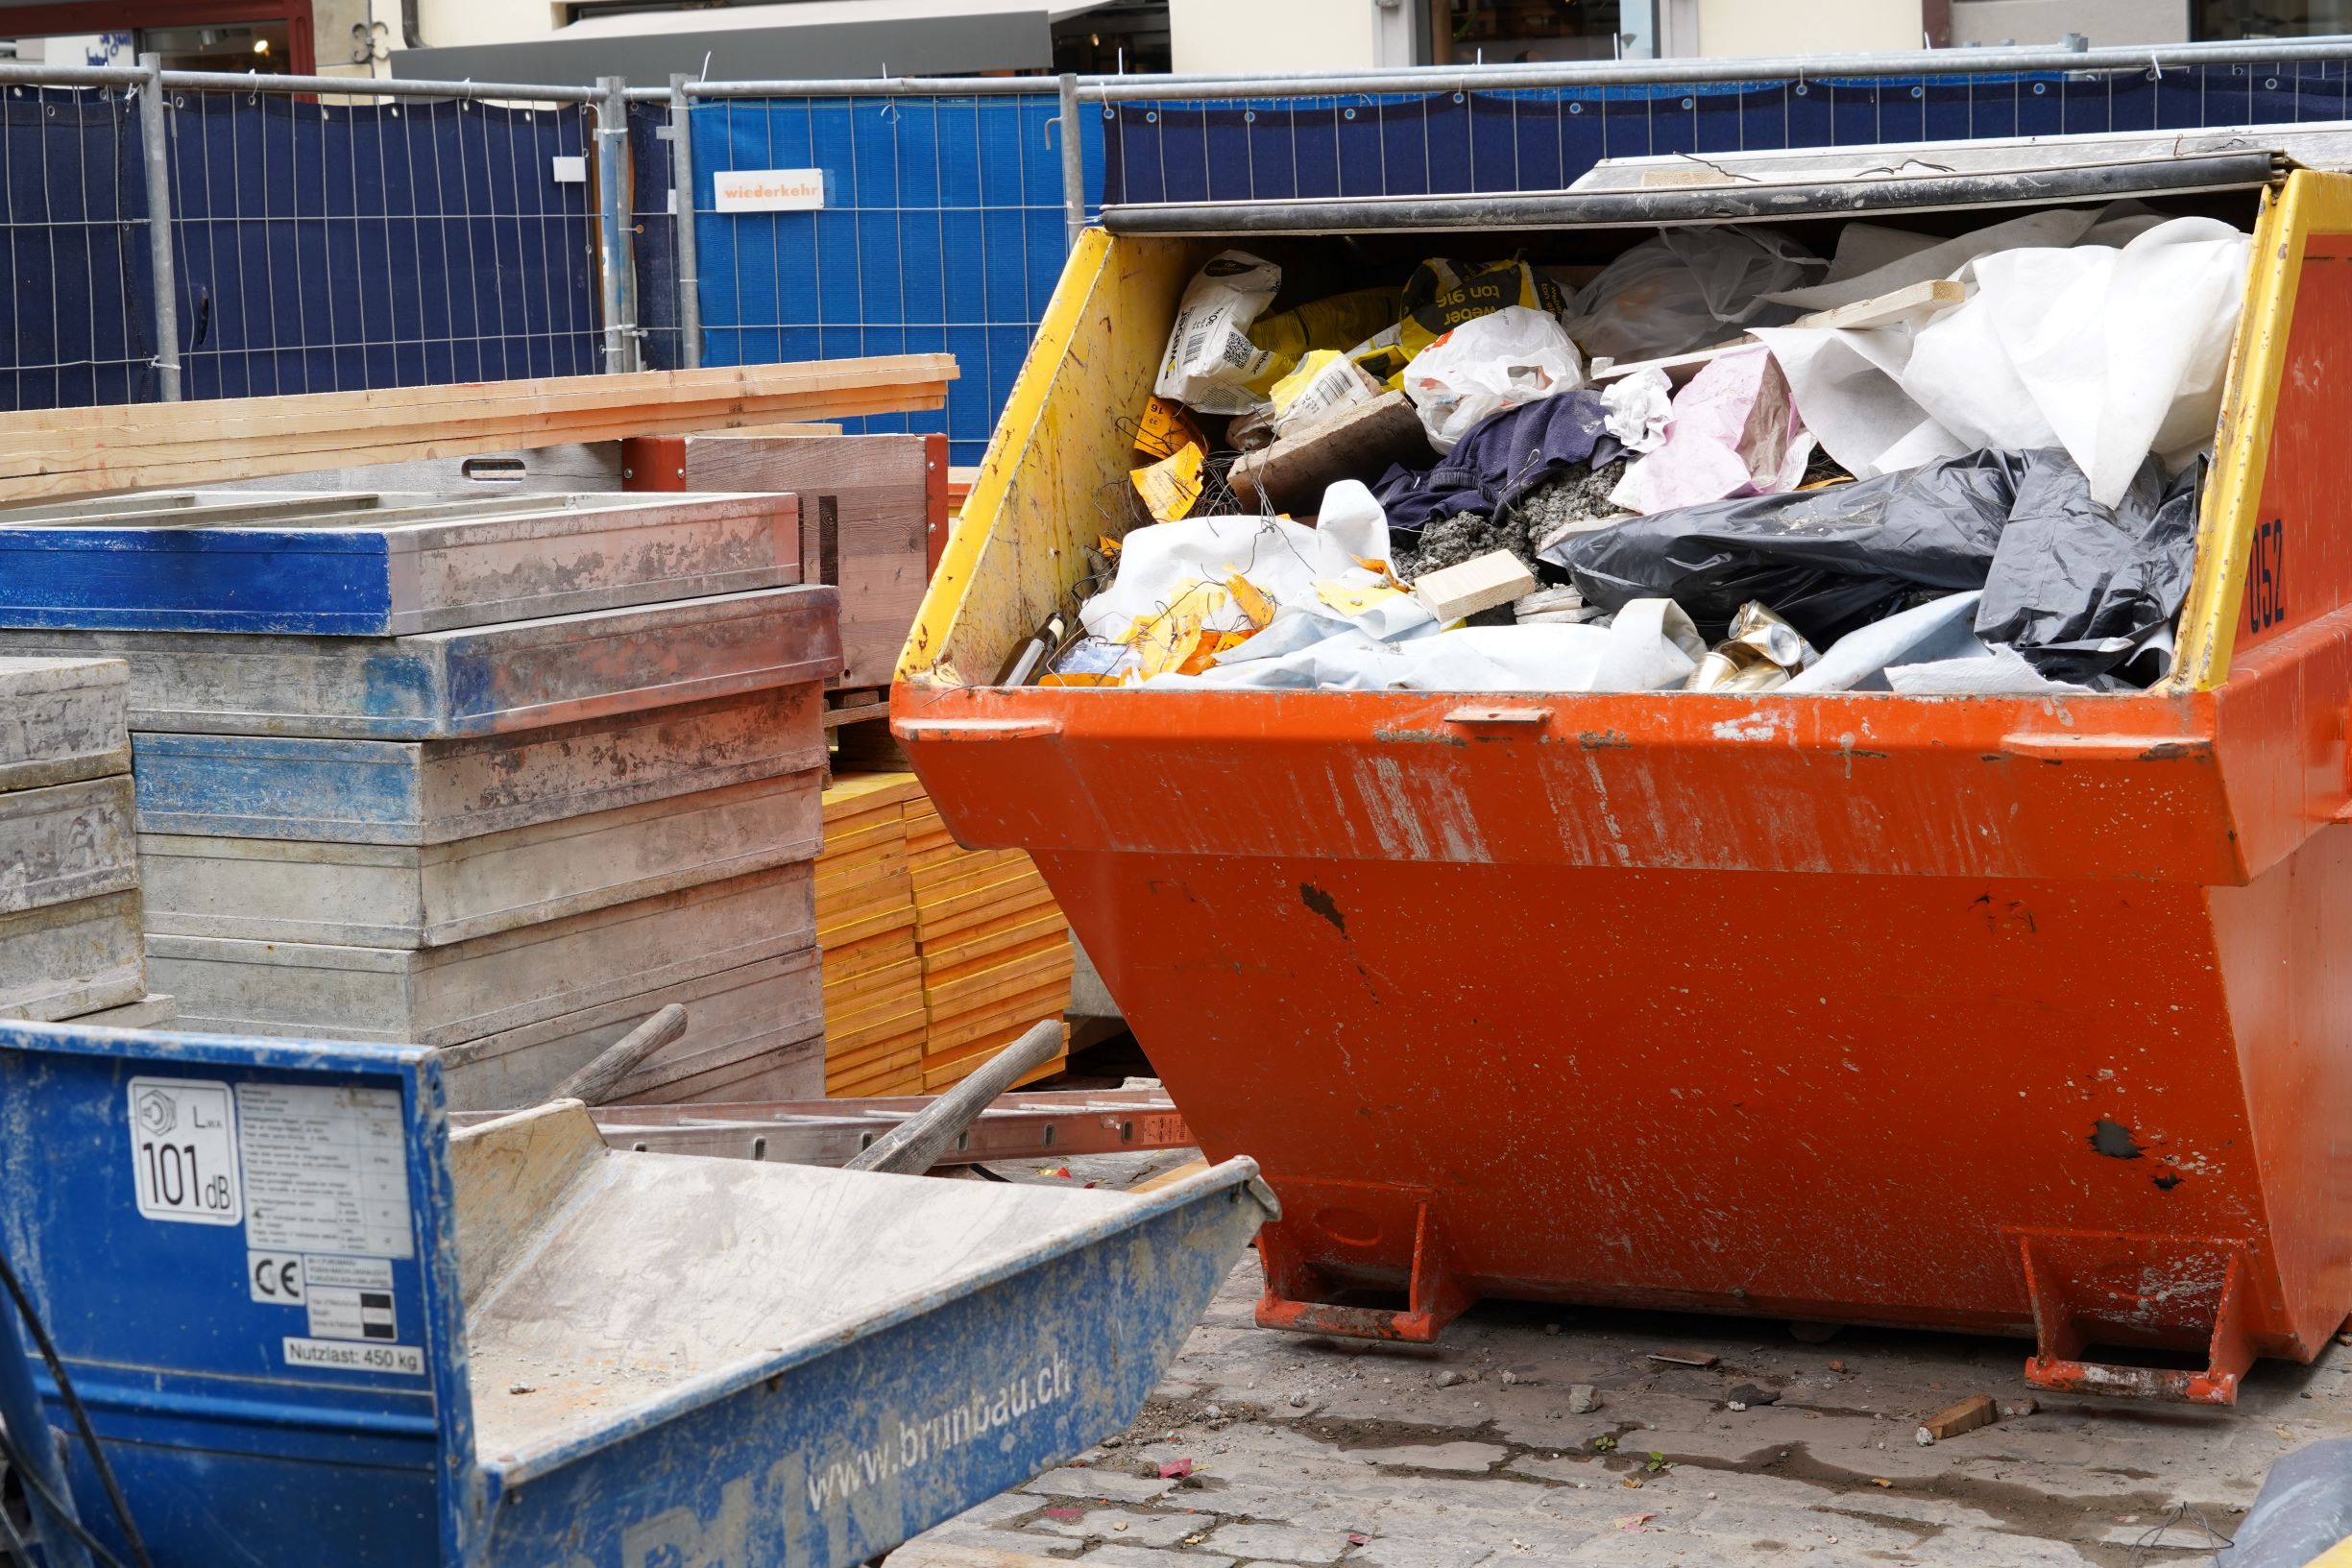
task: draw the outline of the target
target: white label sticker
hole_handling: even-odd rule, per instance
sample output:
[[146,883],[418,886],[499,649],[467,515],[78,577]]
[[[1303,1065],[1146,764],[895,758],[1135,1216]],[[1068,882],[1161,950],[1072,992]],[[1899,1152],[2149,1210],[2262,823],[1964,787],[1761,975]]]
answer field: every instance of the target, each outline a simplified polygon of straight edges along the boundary
[[301,1306],[303,1298],[303,1258],[298,1254],[275,1253],[249,1249],[247,1256],[247,1273],[250,1298],[256,1303],[271,1305]]
[[332,1340],[288,1337],[282,1339],[284,1358],[289,1366],[422,1376],[426,1372],[421,1346]]
[[777,211],[824,209],[826,203],[825,172],[820,168],[717,172],[714,177],[715,202],[717,211]]
[[414,1255],[400,1091],[243,1083],[236,1093],[249,1246],[258,1251],[352,1254],[404,1259]]
[[306,1295],[309,1333],[313,1338],[360,1339],[392,1342],[398,1338],[393,1296],[389,1291],[365,1291],[314,1284],[308,1284]]
[[583,184],[587,181],[585,156],[558,156],[551,157],[551,176],[554,183]]
[[229,1085],[217,1081],[133,1077],[127,1085],[137,1212],[149,1219],[232,1226],[244,1218],[238,1169],[236,1108]]
[[337,1286],[389,1291],[393,1287],[392,1266],[388,1260],[378,1257],[350,1257],[327,1254],[308,1254],[303,1257],[303,1277],[306,1282],[323,1286]]

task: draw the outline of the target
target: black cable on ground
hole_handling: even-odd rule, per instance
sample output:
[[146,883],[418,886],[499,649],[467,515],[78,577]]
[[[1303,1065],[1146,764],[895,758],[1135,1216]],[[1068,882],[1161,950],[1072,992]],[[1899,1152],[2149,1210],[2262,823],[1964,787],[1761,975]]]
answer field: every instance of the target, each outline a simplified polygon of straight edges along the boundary
[[117,1519],[136,1568],[154,1568],[110,1464],[100,1444],[85,1408],[46,1329],[12,1266],[5,1249],[0,1249],[0,1284],[12,1299],[69,1411]]

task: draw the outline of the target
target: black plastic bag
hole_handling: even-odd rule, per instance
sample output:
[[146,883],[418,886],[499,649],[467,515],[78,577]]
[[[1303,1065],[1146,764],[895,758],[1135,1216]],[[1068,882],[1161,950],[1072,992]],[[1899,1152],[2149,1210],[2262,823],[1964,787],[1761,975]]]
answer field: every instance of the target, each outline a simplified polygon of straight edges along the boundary
[[2143,686],[2166,672],[2170,651],[2150,639],[2173,623],[2190,582],[2204,463],[2197,461],[2169,484],[2154,457],[2145,462],[2119,508],[2103,508],[2090,496],[2086,476],[2064,450],[1979,451],[1898,473],[1815,491],[1751,497],[1662,512],[1569,538],[1544,554],[1567,570],[1588,600],[1612,611],[1636,597],[1674,598],[1710,642],[1719,639],[1742,602],[1759,599],[1821,647],[1928,594],[1984,589],[1974,628],[1980,641],[2012,646],[2042,673],[2054,679],[2102,686],[2114,675]]
[[2193,567],[2198,502],[2207,464],[2199,458],[2168,485],[2157,460],[2144,462],[2120,506],[2111,511],[2090,497],[2087,476],[2061,453],[2039,453],[2023,479],[1988,576],[1974,626],[1980,640],[2015,646],[2040,672],[2054,679],[2087,683],[2132,663],[2128,675],[2143,685],[2166,672],[2169,651],[2144,668],[2131,657],[2155,632],[2171,626],[2187,592]]
[[1544,552],[1544,559],[1566,568],[1587,600],[1613,612],[1637,597],[1675,599],[1710,643],[1723,638],[1741,603],[1760,600],[1823,649],[1847,633],[1899,611],[1918,591],[1959,591],[1983,586],[2027,466],[2047,454],[1986,450],[1905,471],[1817,490],[1748,497],[1657,513],[1570,537]]

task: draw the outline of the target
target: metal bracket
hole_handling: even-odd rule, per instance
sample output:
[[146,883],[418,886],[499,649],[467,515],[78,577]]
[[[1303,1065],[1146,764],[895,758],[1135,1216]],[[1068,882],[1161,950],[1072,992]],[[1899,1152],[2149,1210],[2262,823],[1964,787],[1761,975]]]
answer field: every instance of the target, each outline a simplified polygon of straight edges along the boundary
[[1338,1292],[1325,1270],[1306,1259],[1287,1227],[1310,1221],[1307,1202],[1285,1202],[1290,1219],[1263,1226],[1257,1242],[1267,1284],[1254,1318],[1260,1327],[1415,1343],[1430,1343],[1476,1299],[1453,1272],[1430,1202],[1425,1195],[1414,1202],[1413,1249],[1405,1311],[1338,1305],[1315,1298]]
[[[2073,1239],[2025,1233],[2017,1236],[2036,1330],[2036,1353],[2025,1363],[2025,1379],[2030,1387],[2056,1391],[2234,1406],[2241,1380],[2255,1359],[2255,1349],[2243,1323],[2247,1289],[2243,1243],[2225,1242],[2188,1242],[2186,1247],[2210,1259],[2218,1252],[2224,1260],[2218,1289],[2213,1293],[2213,1324],[2207,1346],[2207,1367],[2196,1371],[2122,1365],[2081,1360],[2088,1339],[2084,1324],[2100,1320],[2086,1314],[2049,1256],[2054,1242],[2062,1246]],[[2122,1238],[2145,1246],[2151,1242],[2170,1242],[2184,1262],[2190,1255],[2175,1239]]]

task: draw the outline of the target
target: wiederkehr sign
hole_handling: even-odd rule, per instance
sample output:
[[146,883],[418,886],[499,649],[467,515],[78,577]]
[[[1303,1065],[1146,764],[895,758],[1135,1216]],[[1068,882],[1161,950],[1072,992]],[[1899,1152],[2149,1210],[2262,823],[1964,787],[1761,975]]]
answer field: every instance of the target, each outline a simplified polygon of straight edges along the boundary
[[719,172],[714,175],[715,208],[719,211],[775,211],[820,210],[826,206],[826,177],[823,170],[812,168]]

